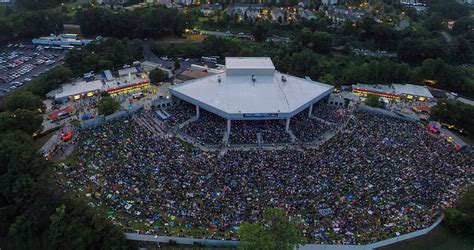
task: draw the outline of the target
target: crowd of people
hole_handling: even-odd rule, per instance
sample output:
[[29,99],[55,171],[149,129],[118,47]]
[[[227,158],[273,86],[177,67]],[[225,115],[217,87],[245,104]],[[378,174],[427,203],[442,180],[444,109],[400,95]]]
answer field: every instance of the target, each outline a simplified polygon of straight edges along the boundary
[[[289,135],[285,130],[285,124],[280,121],[282,120],[264,120],[260,121],[232,121],[231,133],[229,139],[229,144],[255,144],[259,143],[263,144],[272,143],[290,143],[291,139]],[[258,135],[260,135],[260,140],[258,136]]]
[[183,123],[191,118],[196,115],[196,111],[195,106],[192,105],[183,101],[178,105],[173,105],[166,109],[166,111],[170,116],[170,118],[163,124],[166,130],[175,127],[180,124]]
[[[132,118],[124,118],[93,128],[81,131],[73,164],[61,171],[68,181],[64,184],[66,188],[80,189],[99,204],[109,207],[117,214],[125,213],[141,220],[147,225],[146,233],[162,235],[193,236],[221,239],[236,239],[236,231],[242,223],[259,221],[264,210],[269,207],[280,207],[285,209],[291,218],[301,224],[304,234],[310,242],[336,244],[362,244],[393,237],[430,226],[442,214],[442,209],[453,205],[460,191],[474,180],[474,153],[470,151],[458,152],[450,143],[430,133],[419,124],[364,112],[356,112],[353,119],[346,128],[319,149],[291,150],[254,150],[246,151],[230,150],[224,155],[202,152],[195,148],[186,147],[177,139],[151,136]],[[125,228],[132,228],[128,215],[121,222]]]
[[224,134],[226,127],[225,119],[204,110],[201,110],[199,119],[188,124],[184,129],[184,133],[191,136],[201,142],[208,144],[222,144]]
[[345,121],[346,121],[350,114],[347,108],[340,106],[332,105],[324,103],[320,103],[322,104],[315,105],[312,111],[312,115],[319,118],[332,123],[337,124],[341,124]]
[[77,113],[80,114],[86,114],[90,117],[94,117],[98,115],[97,104],[100,98],[100,96],[91,96],[93,97],[82,98],[78,100],[71,102],[72,106],[75,108]]
[[320,139],[323,134],[327,132],[335,130],[336,126],[332,124],[329,124],[323,121],[318,120],[314,118],[308,117],[307,112],[301,112],[291,119],[291,124],[290,126],[293,133],[297,138],[299,142],[308,143],[314,142],[315,140]]

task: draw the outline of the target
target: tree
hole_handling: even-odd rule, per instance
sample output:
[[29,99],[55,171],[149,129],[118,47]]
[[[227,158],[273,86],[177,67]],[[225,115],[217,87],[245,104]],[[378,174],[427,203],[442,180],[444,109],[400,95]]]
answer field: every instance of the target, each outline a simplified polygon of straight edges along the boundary
[[382,107],[382,104],[379,96],[371,94],[368,94],[366,97],[365,104],[371,107],[380,108]]
[[325,32],[322,32],[318,31],[312,32],[309,29],[305,28],[299,33],[298,38],[302,45],[311,49],[315,52],[320,53],[328,53],[331,51],[332,45],[332,41],[333,41],[332,37],[329,33]]
[[459,3],[454,0],[429,0],[429,9],[431,13],[438,13],[445,18],[456,20],[462,17],[469,16],[469,8],[467,8],[462,4]]
[[262,225],[258,224],[245,224],[237,231],[241,241],[240,249],[276,249],[291,250],[298,244],[303,243],[302,235],[300,230],[295,223],[289,220],[284,210],[280,208],[269,208],[264,211]]
[[295,246],[303,242],[302,235],[300,230],[295,223],[289,220],[284,210],[280,208],[269,208],[271,209],[266,209],[263,215],[264,223],[268,225],[268,229],[270,233],[274,238],[277,245],[280,249],[287,249],[289,250],[294,249]]
[[74,201],[64,196],[63,192],[55,184],[53,180],[53,168],[37,151],[32,145],[32,137],[19,131],[8,133],[0,133],[0,236],[4,249],[126,249],[127,245],[120,229],[101,217],[97,216],[96,212],[80,201]]
[[180,69],[181,65],[179,61],[177,59],[174,63],[174,69],[176,70]]
[[166,72],[158,68],[156,68],[151,71],[150,70],[149,76],[151,83],[155,84],[161,82],[162,82],[168,78],[168,76]]
[[3,107],[5,110],[13,112],[17,110],[18,109],[31,110],[35,110],[35,111],[42,108],[43,106],[42,100],[39,96],[35,95],[28,91],[15,91],[13,94],[7,97]]
[[252,30],[252,35],[257,42],[261,42],[266,40],[269,34],[269,24],[268,22],[263,20],[259,20],[254,26],[254,27]]
[[254,224],[243,224],[239,229],[238,234],[239,239],[240,237],[240,242],[239,249],[246,250],[260,249],[261,250],[270,250],[277,249],[276,243],[273,237],[268,230],[264,227],[260,225]]
[[421,66],[416,69],[416,73],[418,81],[422,82],[426,80],[431,80],[437,86],[444,89],[452,91],[461,93],[468,96],[474,96],[474,84],[469,82],[466,78],[466,74],[464,70],[457,67],[452,66],[448,64],[442,59],[426,59]]
[[98,103],[97,107],[100,115],[104,115],[106,116],[115,113],[120,107],[120,105],[116,100],[109,96],[104,96],[106,97],[101,97],[101,98]]
[[159,38],[166,35],[181,35],[185,28],[190,28],[197,17],[173,9],[160,6],[146,8],[139,8],[132,10],[128,10],[114,11],[109,9],[97,7],[82,8],[76,15],[76,19],[81,27],[81,32],[87,36],[94,36],[99,35],[120,38],[128,37],[131,38]]
[[317,31],[313,33],[313,42],[312,40],[313,46],[313,50],[318,53],[328,53],[331,51],[332,45],[333,40],[331,35],[329,34],[330,33]]
[[474,28],[474,17],[462,17],[454,23],[453,30],[452,28],[453,33],[460,35],[472,29],[473,26]]
[[30,135],[38,131],[42,128],[42,123],[43,119],[41,115],[36,111],[18,109],[13,112],[9,111],[0,113],[0,131],[4,132],[11,131],[20,130]]
[[442,16],[437,13],[433,13],[425,20],[424,24],[425,28],[429,30],[430,31],[438,31],[442,29],[443,27],[443,20]]
[[23,9],[32,10],[45,9],[57,6],[63,1],[57,0],[17,0],[16,2],[19,7]]
[[62,84],[71,80],[72,74],[71,70],[69,68],[62,66],[57,66],[47,72],[40,77],[35,79],[32,83],[25,87],[25,89],[38,96],[45,96],[49,92],[57,88]]
[[470,236],[474,236],[474,186],[470,186],[464,193],[458,203],[454,208],[449,208],[445,209],[445,217],[444,222],[448,227],[448,228],[456,233]]
[[431,109],[431,119],[455,125],[459,128],[464,129],[472,136],[474,136],[474,107],[472,106],[458,101],[442,99]]

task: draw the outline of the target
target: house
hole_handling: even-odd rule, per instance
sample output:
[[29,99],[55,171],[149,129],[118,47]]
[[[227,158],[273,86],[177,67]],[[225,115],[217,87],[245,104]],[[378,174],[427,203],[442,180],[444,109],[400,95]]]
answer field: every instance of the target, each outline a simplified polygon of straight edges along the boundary
[[336,23],[344,22],[348,20],[350,20],[354,21],[362,19],[367,13],[363,10],[346,8],[347,7],[335,6],[330,6],[326,12],[329,18],[330,18]]
[[215,3],[217,4],[205,4],[201,5],[200,10],[201,13],[205,16],[209,16],[213,14],[217,11],[221,9],[221,7],[219,3]]
[[109,5],[122,5],[128,2],[128,0],[98,0],[97,2],[98,4]]
[[147,0],[144,2],[151,4],[157,4],[164,5],[168,6],[172,4],[172,1],[170,0]]
[[338,0],[322,0],[322,4],[326,6],[331,5],[336,5],[338,2]]
[[254,20],[259,17],[260,17],[260,13],[263,9],[263,5],[261,4],[234,4],[233,6],[229,6],[226,10],[227,13],[231,15],[238,15],[241,19],[245,16],[249,19]]
[[304,10],[300,12],[301,19],[302,18],[304,18],[308,20],[316,19],[316,16],[314,12],[308,9],[304,9]]
[[271,11],[272,22],[282,24],[285,22],[284,17],[284,13],[282,9],[274,7]]

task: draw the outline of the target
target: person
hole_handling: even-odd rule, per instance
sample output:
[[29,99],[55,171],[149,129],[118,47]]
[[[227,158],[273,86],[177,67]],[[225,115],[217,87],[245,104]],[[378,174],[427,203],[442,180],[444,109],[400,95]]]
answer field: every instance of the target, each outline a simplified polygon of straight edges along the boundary
[[[108,207],[117,214],[116,221],[129,231],[133,231],[132,224],[142,223],[146,229],[143,233],[166,235],[197,235],[204,238],[221,239],[237,239],[234,228],[244,223],[253,223],[261,220],[263,211],[269,207],[282,207],[292,220],[298,222],[310,242],[329,244],[366,244],[407,233],[430,226],[441,215],[443,208],[451,206],[456,202],[459,192],[474,180],[474,154],[472,150],[458,152],[445,140],[429,133],[420,124],[365,112],[355,112],[349,125],[318,149],[249,150],[244,147],[227,150],[225,154],[201,151],[173,137],[159,136],[141,122],[152,114],[124,118],[78,132],[77,147],[73,164],[62,171],[67,180],[64,184],[68,190],[82,190],[101,206]],[[298,118],[295,123],[313,122],[305,118]],[[210,131],[201,130],[203,137]]]

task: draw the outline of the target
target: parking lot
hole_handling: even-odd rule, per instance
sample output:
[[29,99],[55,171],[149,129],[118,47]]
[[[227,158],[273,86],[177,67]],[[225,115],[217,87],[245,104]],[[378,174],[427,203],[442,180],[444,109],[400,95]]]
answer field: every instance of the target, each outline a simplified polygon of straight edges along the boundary
[[35,78],[46,72],[55,66],[63,62],[66,51],[51,49],[46,49],[40,46],[17,44],[10,44],[0,49],[0,96],[7,94],[19,87],[31,81]]

